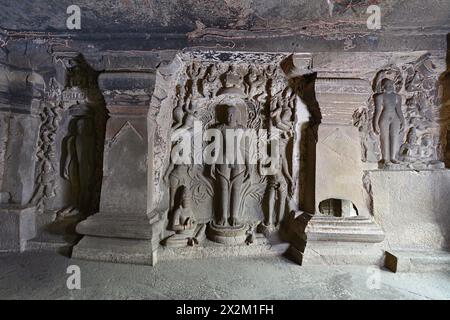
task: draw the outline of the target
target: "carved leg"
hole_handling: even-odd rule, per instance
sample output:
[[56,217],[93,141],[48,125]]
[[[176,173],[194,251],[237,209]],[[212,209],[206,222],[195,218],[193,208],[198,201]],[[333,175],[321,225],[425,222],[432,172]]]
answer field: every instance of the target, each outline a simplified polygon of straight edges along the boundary
[[386,162],[390,162],[391,157],[390,154],[390,122],[388,121],[380,121],[380,139],[382,155],[382,159]]
[[220,195],[220,203],[218,219],[217,224],[220,225],[225,225],[229,210],[229,197],[230,199],[229,190],[229,183],[225,177],[221,175],[218,175],[219,190],[218,194]]
[[241,167],[232,170],[232,175],[233,179],[230,197],[230,221],[229,221],[231,226],[235,226],[239,224],[238,218],[239,216],[239,211],[240,203],[242,198],[240,193],[244,178],[243,171]]
[[272,187],[270,187],[269,192],[269,198],[268,205],[269,209],[268,210],[268,214],[266,217],[264,224],[267,226],[269,226],[273,224],[273,217],[275,216],[276,194],[276,190]]
[[400,121],[396,120],[395,120],[391,122],[390,130],[389,135],[390,133],[390,158],[391,162],[396,163],[398,163],[397,157],[398,157],[399,148],[400,132]]
[[277,214],[276,224],[277,226],[280,225],[284,217],[285,209],[286,197],[286,193],[280,190],[278,191],[279,197],[279,206]]
[[175,185],[171,186],[169,192],[170,201],[169,204],[169,212],[173,210],[175,206],[175,196],[177,188]]
[[169,182],[170,185],[169,190],[169,211],[170,213],[173,209],[174,211],[175,203],[175,198],[176,192],[179,186],[180,186],[180,182],[179,179],[178,179],[173,176],[171,176]]

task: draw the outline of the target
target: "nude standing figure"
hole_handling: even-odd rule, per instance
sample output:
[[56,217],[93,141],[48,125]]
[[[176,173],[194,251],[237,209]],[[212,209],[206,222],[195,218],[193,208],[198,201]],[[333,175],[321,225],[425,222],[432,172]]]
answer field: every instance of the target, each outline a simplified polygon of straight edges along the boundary
[[398,159],[397,159],[400,146],[401,131],[402,132],[406,123],[401,109],[402,99],[400,95],[396,93],[393,80],[388,79],[384,79],[381,84],[381,88],[382,92],[377,94],[374,96],[375,108],[374,120],[373,125],[375,133],[380,135],[381,148],[382,154],[382,159],[385,164],[394,163],[399,163]]

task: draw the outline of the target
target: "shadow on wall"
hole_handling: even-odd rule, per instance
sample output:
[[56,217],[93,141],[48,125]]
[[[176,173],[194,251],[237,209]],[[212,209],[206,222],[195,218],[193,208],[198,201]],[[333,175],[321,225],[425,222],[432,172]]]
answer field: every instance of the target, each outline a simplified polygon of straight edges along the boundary
[[444,136],[440,141],[446,141],[446,149],[442,151],[445,153],[445,162],[446,168],[450,168],[450,120],[450,60],[450,34],[447,34],[447,50],[446,67],[447,65],[446,71],[442,74],[440,78],[440,82],[442,86],[442,102],[443,106],[441,110],[441,118],[447,122],[447,130],[443,132]]
[[[447,46],[446,67],[446,71],[441,75],[440,80],[442,87],[442,102],[443,106],[441,109],[442,114],[440,118],[447,122],[447,129],[444,133],[444,137],[441,137],[442,141],[446,141],[446,149],[444,150],[445,154],[445,162],[446,168],[450,168],[450,32],[447,36]],[[440,225],[445,241],[445,248],[450,250],[450,201],[447,201],[447,205],[443,208],[447,213],[447,218],[442,221]]]
[[315,145],[317,141],[317,130],[322,118],[318,102],[316,98],[315,87],[317,74],[313,73],[298,78],[292,79],[291,87],[295,89],[303,103],[305,104],[310,115],[309,121],[302,126],[302,131],[300,145],[300,149],[301,158],[299,171],[300,177],[300,210],[303,210],[307,212],[314,213],[315,209],[315,175],[316,151]]

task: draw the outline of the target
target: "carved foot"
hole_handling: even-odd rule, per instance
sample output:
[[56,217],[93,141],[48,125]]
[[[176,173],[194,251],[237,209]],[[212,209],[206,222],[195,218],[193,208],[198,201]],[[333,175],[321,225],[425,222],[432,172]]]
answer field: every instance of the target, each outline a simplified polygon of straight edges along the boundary
[[239,220],[238,222],[237,218],[231,217],[230,216],[229,221],[230,226],[238,226],[239,224]]

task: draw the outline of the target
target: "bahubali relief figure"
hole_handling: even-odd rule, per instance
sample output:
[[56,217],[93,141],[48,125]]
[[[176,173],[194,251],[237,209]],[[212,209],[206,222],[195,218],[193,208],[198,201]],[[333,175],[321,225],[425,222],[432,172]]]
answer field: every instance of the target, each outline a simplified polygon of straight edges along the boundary
[[238,111],[236,107],[232,106],[227,106],[226,111],[225,118],[223,123],[219,123],[215,128],[220,130],[223,140],[222,147],[220,151],[223,160],[218,163],[211,166],[211,175],[216,181],[216,194],[219,199],[217,214],[213,222],[217,226],[223,226],[240,227],[239,217],[240,215],[239,209],[241,196],[241,189],[247,169],[245,161],[241,162],[238,156],[238,151],[243,156],[246,151],[238,150],[239,146],[235,149],[232,155],[226,146],[234,145],[234,141],[229,141],[227,130],[243,129],[245,127],[238,123]]
[[398,164],[398,154],[401,141],[403,137],[402,133],[405,126],[405,119],[402,110],[402,97],[396,93],[393,81],[387,78],[382,80],[381,87],[381,92],[375,94],[374,99],[375,106],[373,124],[375,133],[379,134],[382,154],[382,160],[386,166],[391,163]]

